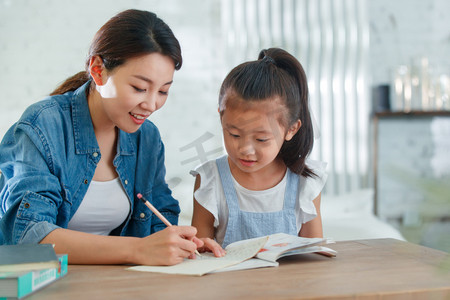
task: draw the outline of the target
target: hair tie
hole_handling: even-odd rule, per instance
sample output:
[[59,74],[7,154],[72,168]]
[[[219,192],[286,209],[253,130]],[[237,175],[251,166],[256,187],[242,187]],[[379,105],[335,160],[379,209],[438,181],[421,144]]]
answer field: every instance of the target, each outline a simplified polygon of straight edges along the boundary
[[267,63],[271,63],[275,65],[276,65],[276,64],[275,60],[271,57],[267,55],[265,55],[262,60],[263,61]]

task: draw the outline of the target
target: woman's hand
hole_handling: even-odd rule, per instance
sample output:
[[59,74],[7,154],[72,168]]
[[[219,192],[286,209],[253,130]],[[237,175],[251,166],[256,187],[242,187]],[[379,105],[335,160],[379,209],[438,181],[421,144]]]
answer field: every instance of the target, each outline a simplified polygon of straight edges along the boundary
[[204,252],[209,251],[213,253],[215,257],[223,257],[226,253],[226,251],[214,240],[210,238],[201,238],[198,240],[201,240],[203,244],[203,247],[199,247],[199,252]]
[[40,243],[47,243],[54,244],[56,253],[61,254],[68,254],[69,260],[69,264],[130,264],[153,265],[173,265],[181,262],[186,258],[194,258],[196,248],[204,246],[203,240],[196,238],[197,230],[195,227],[187,226],[170,226],[163,230],[142,238],[122,236],[107,236],[97,235],[61,228],[56,229],[49,233]]
[[198,249],[196,248],[204,246],[201,240],[195,237],[197,231],[195,227],[187,226],[170,226],[163,230],[150,235],[144,238],[140,239],[136,242],[134,251],[135,255],[134,263],[145,265],[174,265],[182,262],[186,258],[191,258],[195,257],[194,251]]

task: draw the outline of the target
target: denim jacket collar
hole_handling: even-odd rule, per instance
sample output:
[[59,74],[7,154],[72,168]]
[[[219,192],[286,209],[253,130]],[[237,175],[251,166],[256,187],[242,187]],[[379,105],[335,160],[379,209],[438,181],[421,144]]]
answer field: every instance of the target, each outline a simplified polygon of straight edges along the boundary
[[[96,152],[100,152],[100,151],[95,134],[86,95],[91,81],[88,81],[81,87],[74,92],[71,100],[73,123],[75,143],[76,154],[87,154]],[[117,150],[119,155],[135,155],[135,150],[128,134],[119,129],[118,128],[119,136]],[[79,131],[83,128],[83,132]]]

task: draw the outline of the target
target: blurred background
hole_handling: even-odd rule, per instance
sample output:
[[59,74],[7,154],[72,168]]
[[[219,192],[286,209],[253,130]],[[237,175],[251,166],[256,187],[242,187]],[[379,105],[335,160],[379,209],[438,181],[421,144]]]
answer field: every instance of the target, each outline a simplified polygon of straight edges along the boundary
[[184,61],[181,70],[176,72],[169,98],[165,106],[149,118],[160,128],[166,148],[167,180],[182,208],[180,224],[189,224],[192,211],[192,194],[194,179],[188,172],[197,165],[224,152],[217,108],[218,90],[223,79],[231,68],[244,61],[256,59],[261,48],[281,47],[293,54],[303,65],[309,80],[310,106],[316,123],[315,144],[311,158],[328,162],[329,175],[322,202],[324,234],[337,240],[388,237],[403,239],[450,252],[450,64],[450,2],[446,0],[221,0],[141,0],[100,0],[96,1],[40,0],[0,0],[0,138],[16,120],[27,106],[43,98],[66,78],[83,69],[90,42],[96,31],[111,17],[123,9],[134,8],[153,11],[170,26],[181,43]]

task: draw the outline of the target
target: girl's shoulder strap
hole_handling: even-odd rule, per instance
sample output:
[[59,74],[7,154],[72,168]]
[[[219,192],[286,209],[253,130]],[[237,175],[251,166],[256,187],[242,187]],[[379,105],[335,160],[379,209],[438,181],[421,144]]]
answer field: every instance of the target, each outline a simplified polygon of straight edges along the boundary
[[299,185],[300,179],[301,181],[301,176],[293,172],[288,168],[287,169],[287,179],[285,193],[284,204],[284,208],[286,209],[290,209],[295,210],[295,205],[297,201]]

